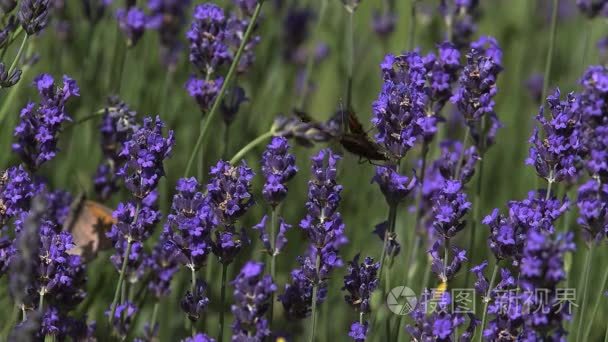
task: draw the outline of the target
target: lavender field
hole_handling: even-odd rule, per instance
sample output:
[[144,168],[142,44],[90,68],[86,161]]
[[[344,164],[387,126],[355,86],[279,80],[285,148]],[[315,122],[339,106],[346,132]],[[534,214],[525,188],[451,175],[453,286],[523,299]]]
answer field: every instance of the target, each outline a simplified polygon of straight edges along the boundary
[[195,341],[608,341],[608,0],[171,0],[0,0],[0,341]]

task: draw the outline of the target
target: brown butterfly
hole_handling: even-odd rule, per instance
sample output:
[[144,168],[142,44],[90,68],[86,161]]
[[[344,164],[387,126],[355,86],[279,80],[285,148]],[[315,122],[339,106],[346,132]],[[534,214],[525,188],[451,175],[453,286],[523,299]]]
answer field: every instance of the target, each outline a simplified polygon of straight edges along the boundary
[[79,198],[73,202],[71,212],[64,224],[63,228],[71,233],[75,246],[68,253],[82,256],[85,261],[90,261],[96,256],[98,251],[107,249],[112,246],[111,241],[107,238],[106,233],[116,221],[112,214],[111,209],[95,201],[86,200],[84,196],[79,196]]
[[347,117],[347,124],[348,130],[342,133],[339,140],[341,145],[349,152],[369,161],[376,161],[395,162],[397,159],[392,153],[382,146],[373,141],[369,136],[356,116],[355,112],[351,110],[346,111]]

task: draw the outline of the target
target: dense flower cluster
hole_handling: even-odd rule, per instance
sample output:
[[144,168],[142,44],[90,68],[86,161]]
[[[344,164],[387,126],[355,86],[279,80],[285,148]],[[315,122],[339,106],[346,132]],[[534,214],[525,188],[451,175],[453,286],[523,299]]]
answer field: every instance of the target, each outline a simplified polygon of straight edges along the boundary
[[588,154],[586,162],[586,168],[591,175],[600,177],[602,179],[608,179],[608,118],[605,114],[608,109],[608,70],[603,66],[591,66],[585,72],[580,82],[582,84],[583,90],[578,99],[577,103],[582,114],[580,119],[582,124],[584,144]]
[[30,174],[21,166],[12,167],[0,174],[0,226],[2,226],[10,219],[25,211],[29,210],[30,201],[38,191],[38,187],[33,183]]
[[174,142],[174,136],[173,131],[169,131],[167,137],[163,137],[163,128],[164,124],[158,116],[155,120],[150,117],[145,117],[143,123],[143,125],[133,133],[130,140],[124,142],[123,147],[120,153],[120,157],[125,158],[124,164],[118,169],[117,174],[123,178],[127,189],[130,190],[134,197],[141,200],[150,194],[156,187],[160,179],[164,174],[163,162],[170,154],[172,150]]
[[[311,170],[312,178],[309,182],[308,199],[306,206],[308,212],[305,218],[300,222],[300,226],[306,234],[310,243],[307,255],[299,258],[300,267],[291,272],[292,282],[286,285],[284,294],[279,297],[289,317],[296,318],[302,318],[308,315],[312,300],[324,302],[327,292],[327,277],[334,268],[342,266],[342,260],[338,253],[339,248],[348,241],[344,233],[344,226],[340,214],[337,210],[341,197],[342,186],[338,185],[336,181],[337,171],[337,162],[341,158],[328,149],[324,149],[312,158],[312,166]],[[312,286],[318,286],[317,298],[312,298]]]
[[[379,281],[377,274],[380,267],[380,263],[374,263],[373,259],[369,257],[364,258],[363,263],[359,264],[359,255],[356,255],[348,265],[347,269],[347,273],[344,277],[344,286],[342,289],[347,291],[348,293],[345,297],[346,302],[354,308],[361,316],[371,312],[370,298],[372,293],[379,285]],[[368,327],[368,321],[362,322],[355,322],[351,324],[349,336],[358,342],[366,339]]]
[[[566,253],[574,251],[573,233],[555,236],[545,231],[530,230],[526,238],[527,242],[524,248],[522,261],[520,267],[520,276],[519,280],[522,293],[524,328],[523,335],[526,340],[543,340],[547,339],[558,340],[565,338],[566,332],[563,326],[564,321],[570,319],[571,308],[560,308],[560,299],[557,294],[557,286],[566,276],[564,269],[564,258]],[[538,289],[542,289],[543,293],[539,294]]]
[[480,157],[475,146],[470,146],[463,151],[463,146],[460,141],[447,140],[440,142],[441,155],[434,163],[434,167],[438,169],[444,179],[455,179],[459,181],[463,184],[467,184],[472,178],[474,174],[476,165],[480,158]]
[[101,134],[101,148],[104,159],[98,167],[93,181],[95,190],[98,196],[103,200],[109,199],[111,195],[118,190],[119,182],[119,178],[115,171],[121,168],[126,158],[120,154],[124,147],[124,144],[130,139],[133,132],[137,131],[139,127],[136,121],[136,112],[131,110],[128,105],[116,97],[111,97],[108,102],[109,107],[105,108],[99,129]]
[[271,276],[262,274],[265,266],[261,263],[249,261],[243,267],[238,275],[232,282],[234,289],[234,298],[235,304],[230,308],[235,318],[232,326],[233,334],[232,341],[262,340],[270,336],[269,322],[265,317],[268,308],[272,293],[276,291],[277,287],[273,282]]
[[579,187],[577,203],[579,210],[579,216],[577,222],[583,230],[583,235],[587,241],[599,242],[608,236],[608,185],[599,182],[595,180],[590,180]]
[[262,193],[266,201],[274,208],[286,197],[288,188],[286,184],[290,179],[294,177],[298,170],[295,164],[295,157],[288,152],[290,147],[286,138],[282,137],[274,137],[262,156],[262,170],[266,181]]
[[537,118],[542,128],[543,136],[542,138],[537,126],[530,140],[531,146],[526,164],[535,166],[537,174],[549,182],[558,182],[575,179],[581,164],[581,159],[583,151],[583,139],[581,130],[580,113],[576,107],[574,94],[569,94],[566,101],[560,100],[560,93],[558,89],[554,94],[548,97],[547,102],[552,115],[549,119],[545,118],[542,108]]
[[[211,3],[203,3],[195,7],[193,21],[186,35],[189,42],[189,60],[195,66],[202,77],[191,76],[186,85],[187,90],[191,97],[195,98],[203,114],[209,110],[223,83],[223,77],[215,75],[219,68],[232,62],[245,34],[245,31],[249,24],[249,8],[256,2],[244,1],[237,1],[237,5],[241,7],[243,16],[240,17],[234,13],[227,13],[220,7]],[[246,72],[253,62],[254,58],[253,50],[261,38],[253,36],[246,43],[237,70],[240,74]]]
[[453,180],[447,180],[438,194],[434,198],[434,223],[433,227],[436,233],[446,239],[451,239],[460,231],[465,227],[465,222],[462,220],[471,207],[471,203],[467,201],[467,195],[463,190],[461,182]]
[[[410,52],[400,56],[387,55],[381,65],[384,81],[382,89],[373,105],[373,113],[372,122],[379,132],[374,136],[378,142],[387,148],[390,153],[400,159],[414,146],[427,124],[421,124],[420,120],[425,120],[426,95],[424,90],[426,70],[422,57],[416,52]],[[429,120],[434,118],[428,116]]]
[[[495,136],[500,124],[494,109],[495,105],[494,97],[498,90],[496,84],[498,75],[502,70],[502,52],[495,39],[490,37],[482,37],[477,41],[472,43],[470,51],[466,54],[467,62],[459,76],[457,88],[450,100],[458,109],[464,118],[478,147],[486,148],[493,144]],[[485,117],[485,127],[481,123]]]
[[192,269],[198,270],[205,264],[207,257],[211,250],[210,236],[213,226],[212,213],[210,207],[206,204],[204,196],[200,191],[200,187],[195,178],[183,178],[178,180],[176,187],[176,194],[174,195],[170,213],[167,218],[161,240],[165,242],[165,248],[169,249],[179,263]]
[[19,124],[15,127],[14,134],[17,140],[13,145],[13,149],[30,169],[34,170],[38,168],[44,163],[54,158],[57,152],[57,136],[63,123],[71,119],[65,108],[68,99],[79,95],[79,89],[74,80],[66,76],[63,77],[63,85],[60,87],[56,85],[53,77],[47,74],[41,74],[33,80],[41,99],[39,105],[29,102],[21,111]]
[[254,203],[251,191],[251,182],[254,176],[254,172],[248,167],[244,161],[240,166],[234,166],[224,161],[220,160],[210,171],[211,180],[207,185],[207,201],[212,211],[214,225],[219,228],[214,231],[214,239],[212,242],[212,251],[219,259],[224,264],[230,264],[239,252],[249,241],[244,229],[238,232],[235,226],[236,220],[242,216]]

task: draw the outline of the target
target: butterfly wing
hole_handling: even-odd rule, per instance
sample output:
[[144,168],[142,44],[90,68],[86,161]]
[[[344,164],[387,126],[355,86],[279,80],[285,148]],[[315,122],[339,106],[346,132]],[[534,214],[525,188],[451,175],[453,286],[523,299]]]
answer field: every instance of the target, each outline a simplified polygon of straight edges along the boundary
[[69,227],[69,229],[74,241],[75,247],[68,252],[71,254],[81,255],[84,259],[88,261],[95,257],[98,251],[111,248],[111,241],[107,238],[106,233],[116,221],[112,216],[112,210],[109,208],[97,202],[87,200],[81,204],[80,209],[73,214],[75,218]]

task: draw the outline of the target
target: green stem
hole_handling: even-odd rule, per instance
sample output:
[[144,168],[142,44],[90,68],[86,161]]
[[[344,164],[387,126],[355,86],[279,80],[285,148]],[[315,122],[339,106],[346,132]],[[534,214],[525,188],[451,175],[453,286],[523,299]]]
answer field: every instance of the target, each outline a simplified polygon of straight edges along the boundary
[[300,100],[296,107],[296,109],[304,110],[302,109],[306,101],[306,96],[308,92],[308,83],[313,67],[315,58],[314,53],[316,40],[320,34],[326,10],[327,4],[327,0],[321,0],[321,5],[320,7],[318,20],[316,24],[315,29],[313,36],[313,40],[308,49],[307,61],[302,83],[304,88],[301,95]]
[[[484,157],[482,156],[479,162],[479,171],[477,179],[477,183],[475,197],[473,219],[468,244],[467,250],[470,251],[470,255],[469,259],[471,264],[474,264],[475,260],[475,248],[473,248],[476,238],[476,232],[477,224],[480,220],[481,210],[481,206],[483,174]],[[469,276],[471,272],[466,272],[465,279],[465,286],[468,286],[469,282]]]
[[245,46],[249,39],[261,10],[264,0],[259,0],[256,6],[253,14],[243,38],[219,92],[213,103],[212,107],[200,133],[189,159],[184,173],[184,177],[188,176],[190,172],[196,155],[202,144],[209,127],[215,116],[226,92],[227,88],[235,73]]
[[598,311],[600,303],[602,302],[603,293],[607,283],[608,279],[608,269],[607,267],[602,278],[600,289],[596,300],[593,308],[591,316],[589,320],[583,336],[583,341],[588,341],[592,326]]
[[221,285],[220,304],[219,323],[218,342],[223,342],[224,328],[225,310],[224,305],[225,307],[226,287],[226,282],[227,270],[228,264],[222,264]]
[[490,293],[495,284],[496,278],[499,268],[499,261],[497,260],[494,266],[491,278],[488,289],[483,299],[484,303],[484,307],[482,315],[482,319],[479,331],[480,332],[479,337],[479,341],[481,342],[483,339],[483,332],[485,328],[487,312],[487,310],[490,300]]
[[[277,237],[276,236],[278,216],[278,208],[273,208],[271,215],[271,251],[269,251],[271,254],[271,270],[270,272],[272,280],[276,282],[276,241]],[[274,292],[273,292],[270,299],[269,314],[269,326],[272,331],[273,316],[274,310]]]
[[416,5],[418,1],[419,0],[410,0],[410,18],[408,32],[408,51],[412,51],[414,47],[415,43],[416,27]]
[[420,187],[417,198],[417,206],[414,230],[414,236],[411,240],[408,250],[411,251],[408,257],[406,264],[407,269],[405,275],[405,283],[406,285],[410,284],[411,278],[415,272],[415,268],[412,263],[417,260],[416,258],[420,244],[420,227],[422,220],[423,209],[422,206],[422,188],[424,184],[429,148],[429,144],[426,140],[423,144],[421,154],[422,163],[420,173],[420,177],[419,181]]
[[352,92],[353,80],[354,58],[354,32],[353,23],[354,11],[348,11],[348,26],[347,30],[348,34],[347,40],[348,44],[347,70],[348,74],[346,99],[347,101],[346,109],[351,111],[352,107]]
[[463,138],[462,147],[458,162],[456,166],[455,175],[454,174],[454,179],[458,180],[459,178],[462,167],[462,164],[464,160],[465,152],[469,138],[470,134],[470,127],[467,123],[465,133]]
[[226,124],[224,126],[223,146],[222,158],[224,159],[228,157],[229,146],[230,130],[230,125]]
[[17,53],[12,62],[12,63],[9,67],[7,75],[8,73],[9,77],[16,67],[16,66],[24,51],[25,46],[29,35],[26,33],[24,36],[20,46]]
[[[378,278],[382,283],[383,279],[383,273],[385,268],[385,263],[388,245],[389,236],[394,232],[396,217],[396,207],[397,207],[396,203],[391,203],[393,204],[389,204],[389,209],[387,225],[388,224],[385,234],[382,252],[380,259],[380,269],[378,274]],[[385,292],[387,290],[386,286],[388,286],[387,281],[385,281]],[[392,255],[390,258],[392,259]]]
[[115,289],[114,297],[111,306],[111,312],[109,318],[110,325],[112,324],[119,298],[123,283],[125,275],[129,257],[132,245],[132,241],[129,237],[128,241],[127,246],[125,253],[123,257],[123,261],[117,285]]
[[158,311],[160,304],[160,302],[156,302],[153,308],[153,311],[150,325],[152,329],[154,329],[157,319]]
[[[204,171],[204,151],[201,149],[197,154],[197,177],[200,181],[201,180],[203,179]],[[205,118],[202,118],[200,122],[200,128],[201,132],[204,129],[205,125]]]
[[275,132],[273,128],[269,131],[264,133],[253,140],[236,153],[230,160],[230,164],[234,164],[236,163],[241,159],[251,150],[255,147],[267,140],[269,138],[275,135]]
[[588,288],[589,276],[591,266],[591,262],[594,250],[593,244],[592,244],[586,252],[586,254],[583,277],[583,286],[582,290],[583,295],[583,299],[580,310],[578,311],[577,330],[576,341],[581,341],[581,337],[583,321],[586,306],[587,302],[587,292]]
[[44,296],[46,292],[46,291],[45,287],[42,287],[39,293],[40,298],[39,299],[38,310],[41,314],[43,312]]
[[[314,342],[315,338],[316,323],[317,299],[318,283],[321,279],[317,279],[313,285],[312,297],[311,298],[312,302],[311,321],[311,325],[309,338],[309,342]],[[320,255],[321,251],[319,249],[317,252],[315,270],[317,275],[319,274],[320,264]]]
[[546,97],[549,85],[551,69],[552,67],[553,54],[555,42],[556,34],[559,0],[553,0],[553,4],[551,22],[549,44],[545,64],[544,77],[542,93],[541,102],[543,105]]

